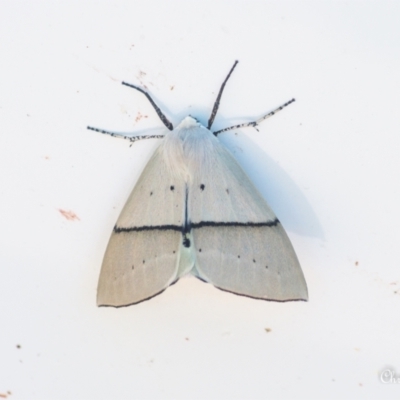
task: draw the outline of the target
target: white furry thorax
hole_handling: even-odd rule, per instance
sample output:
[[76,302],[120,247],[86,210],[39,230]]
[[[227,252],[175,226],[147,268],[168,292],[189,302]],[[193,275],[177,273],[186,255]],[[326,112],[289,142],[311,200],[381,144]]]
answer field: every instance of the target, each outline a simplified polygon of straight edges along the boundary
[[171,175],[175,178],[182,179],[186,182],[192,181],[195,175],[200,175],[204,174],[205,170],[212,167],[212,161],[215,156],[216,150],[219,144],[213,133],[189,115],[181,121],[181,123],[172,131],[167,133],[159,149],[163,154],[164,161]]

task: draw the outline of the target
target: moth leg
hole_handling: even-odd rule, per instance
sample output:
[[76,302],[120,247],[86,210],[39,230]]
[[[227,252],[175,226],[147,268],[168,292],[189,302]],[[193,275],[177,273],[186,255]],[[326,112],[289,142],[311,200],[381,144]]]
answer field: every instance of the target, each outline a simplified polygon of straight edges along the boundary
[[209,119],[207,129],[210,129],[212,125],[218,110],[223,91],[225,86],[233,71],[238,63],[237,59],[233,66],[222,84],[219,91],[216,101],[215,101],[211,115]]
[[162,112],[161,110],[156,104],[151,97],[146,91],[139,87],[125,82],[122,82],[122,84],[135,89],[139,91],[145,95],[152,105],[161,120],[167,128],[171,131],[173,130],[173,126],[172,124],[166,117]]

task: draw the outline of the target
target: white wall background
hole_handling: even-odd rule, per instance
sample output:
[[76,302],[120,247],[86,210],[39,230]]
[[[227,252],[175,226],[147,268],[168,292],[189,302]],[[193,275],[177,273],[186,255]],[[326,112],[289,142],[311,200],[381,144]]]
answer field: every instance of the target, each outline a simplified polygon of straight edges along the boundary
[[[380,373],[388,368],[400,377],[400,177],[400,35],[398,2],[306,1],[136,1],[2,2],[0,21],[0,210],[1,232],[0,269],[0,396],[15,399],[399,399],[400,383],[381,383]],[[121,85],[122,80],[146,86],[174,124],[190,113],[206,123],[219,87],[236,58],[240,61],[224,93],[214,129],[254,118],[295,96],[296,103],[262,125],[259,133],[251,128],[225,134],[222,139],[259,188],[285,226],[297,252],[308,284],[311,301],[281,304],[258,301],[225,293],[194,279],[184,279],[153,300],[123,309],[97,308],[95,302],[97,279],[110,232],[128,195],[158,142],[152,139],[129,147],[129,143],[86,130],[87,124],[126,133],[160,132],[163,126],[143,95]],[[58,210],[71,211],[77,217],[70,221]]]

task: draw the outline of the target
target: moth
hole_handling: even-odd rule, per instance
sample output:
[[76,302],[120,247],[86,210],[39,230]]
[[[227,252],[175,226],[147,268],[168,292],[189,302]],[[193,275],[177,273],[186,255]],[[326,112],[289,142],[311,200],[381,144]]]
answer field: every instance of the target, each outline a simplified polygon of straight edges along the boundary
[[[145,89],[125,82],[121,83],[139,91],[145,95],[168,130],[164,135],[154,135],[129,137],[118,135],[133,141],[152,138],[161,138],[160,144],[148,162],[127,201],[114,228],[104,256],[98,286],[97,305],[120,307],[138,303],[158,295],[184,275],[190,274],[225,291],[254,298],[282,302],[308,299],[307,285],[297,257],[285,230],[263,197],[235,159],[218,139],[218,135],[229,130],[256,126],[294,101],[293,99],[257,120],[212,132],[211,127],[217,113],[224,88],[236,65],[236,61],[222,84],[206,128],[192,116],[185,117],[175,129]],[[91,127],[87,129],[115,136],[119,134]]]

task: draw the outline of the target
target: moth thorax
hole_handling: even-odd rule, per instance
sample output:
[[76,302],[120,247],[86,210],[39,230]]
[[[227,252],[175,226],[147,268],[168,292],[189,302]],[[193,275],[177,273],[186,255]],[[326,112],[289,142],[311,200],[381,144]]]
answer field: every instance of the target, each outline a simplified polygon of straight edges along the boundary
[[184,154],[183,147],[183,142],[175,130],[167,134],[162,144],[159,149],[162,153],[165,164],[166,167],[170,176],[174,179],[187,182],[190,180],[190,174]]

